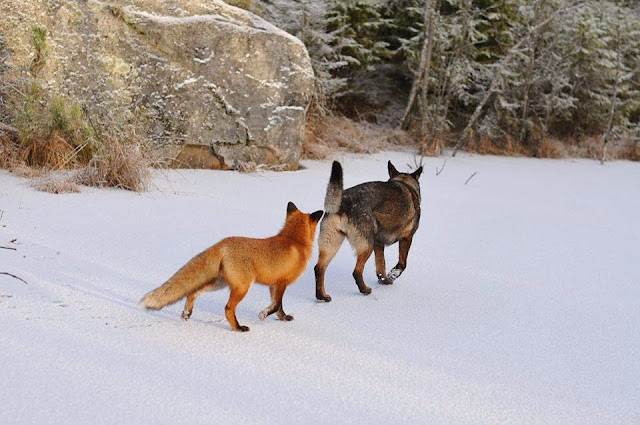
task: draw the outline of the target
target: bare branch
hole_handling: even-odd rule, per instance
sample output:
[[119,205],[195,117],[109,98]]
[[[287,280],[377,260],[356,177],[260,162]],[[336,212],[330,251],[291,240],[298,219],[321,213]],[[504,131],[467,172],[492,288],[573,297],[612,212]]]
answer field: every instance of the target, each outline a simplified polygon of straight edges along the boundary
[[467,184],[477,173],[478,172],[473,172],[470,177],[466,180],[465,185],[467,185]]
[[436,168],[436,176],[439,176],[442,171],[443,171],[446,165],[447,161],[446,159],[445,159],[441,168],[440,169],[439,171],[437,165]]
[[7,275],[23,282],[26,284],[29,284],[26,281],[18,276],[15,275],[7,272],[0,272],[0,275]]

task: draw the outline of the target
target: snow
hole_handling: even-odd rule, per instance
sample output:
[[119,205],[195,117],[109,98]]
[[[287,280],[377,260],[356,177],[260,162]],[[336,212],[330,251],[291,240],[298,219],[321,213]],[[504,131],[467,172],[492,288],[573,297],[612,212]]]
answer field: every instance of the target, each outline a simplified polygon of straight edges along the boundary
[[[0,170],[0,245],[17,249],[0,249],[0,271],[15,274],[29,283],[0,274],[0,424],[136,423],[140,424],[211,423],[238,424],[296,423],[305,424],[568,423],[640,423],[640,275],[637,183],[640,177],[638,163],[528,159],[464,156],[450,159],[439,176],[443,158],[426,158],[422,180],[423,212],[421,226],[415,236],[406,271],[390,286],[377,285],[371,257],[364,274],[374,293],[360,296],[351,276],[355,261],[346,243],[328,268],[326,288],[332,303],[315,301],[313,270],[316,252],[302,278],[284,294],[284,310],[296,320],[284,323],[272,316],[261,322],[258,315],[270,302],[268,288],[255,284],[237,310],[239,322],[252,328],[249,333],[233,333],[223,315],[228,291],[205,294],[198,299],[190,322],[180,320],[183,302],[156,312],[144,311],[137,302],[201,250],[229,235],[267,237],[281,229],[289,199],[307,213],[321,208],[330,171],[330,161],[305,161],[303,171],[246,173],[188,170],[156,171],[150,191],[139,194],[116,190],[85,188],[80,194],[55,195],[33,191],[26,180]],[[398,169],[407,170],[414,157],[407,153],[379,153],[370,157],[343,156],[346,187],[368,180],[386,179],[386,161],[391,158]],[[387,268],[397,263],[397,245],[387,248]]]
[[212,52],[209,56],[203,59],[195,57],[192,59],[196,62],[201,64],[205,64],[211,61],[215,56],[215,52]]
[[174,89],[178,90],[185,86],[193,84],[200,80],[200,79],[204,77],[201,76],[199,77],[192,77],[187,79],[180,83],[178,83],[174,85]]
[[[127,6],[123,7],[123,11],[127,14],[143,21],[149,21],[157,24],[170,26],[179,25],[207,24],[211,23],[224,28],[230,31],[249,33],[266,33],[287,39],[300,47],[304,48],[304,44],[296,37],[255,15],[245,10],[224,4],[224,8],[215,13],[203,15],[177,16],[167,16],[136,10],[131,6]],[[222,6],[224,2],[218,1],[216,6]]]

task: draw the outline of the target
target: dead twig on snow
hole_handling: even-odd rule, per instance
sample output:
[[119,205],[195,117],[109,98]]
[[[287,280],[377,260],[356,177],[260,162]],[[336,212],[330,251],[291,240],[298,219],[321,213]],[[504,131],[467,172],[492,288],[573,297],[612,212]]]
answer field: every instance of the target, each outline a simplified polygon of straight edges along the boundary
[[436,176],[439,176],[440,174],[444,169],[446,165],[447,161],[446,159],[445,159],[441,168],[438,171],[438,167],[436,165]]
[[26,281],[18,276],[15,275],[7,272],[0,272],[0,275],[7,275],[23,282],[26,284],[29,284]]
[[473,172],[470,177],[466,180],[465,185],[467,185],[467,184],[477,173],[478,172]]

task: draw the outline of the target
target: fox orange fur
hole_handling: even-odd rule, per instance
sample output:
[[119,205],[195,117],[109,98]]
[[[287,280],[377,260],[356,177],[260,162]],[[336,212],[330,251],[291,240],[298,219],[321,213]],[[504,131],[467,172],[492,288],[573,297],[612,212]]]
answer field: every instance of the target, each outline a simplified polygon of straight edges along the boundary
[[323,214],[321,210],[308,215],[298,210],[290,201],[287,206],[287,215],[283,229],[275,236],[263,239],[240,237],[230,237],[224,239],[196,256],[175,273],[166,283],[145,295],[141,302],[148,309],[160,309],[165,306],[176,302],[186,296],[187,298],[182,318],[187,321],[191,315],[195,299],[203,292],[217,290],[228,286],[230,290],[229,300],[225,307],[225,315],[233,330],[244,332],[248,331],[249,327],[240,325],[235,314],[236,307],[246,295],[253,282],[269,285],[272,303],[259,314],[261,320],[274,313],[282,320],[287,321],[294,320],[292,316],[285,314],[282,307],[282,300],[286,287],[298,279],[305,269],[311,254],[317,224]]

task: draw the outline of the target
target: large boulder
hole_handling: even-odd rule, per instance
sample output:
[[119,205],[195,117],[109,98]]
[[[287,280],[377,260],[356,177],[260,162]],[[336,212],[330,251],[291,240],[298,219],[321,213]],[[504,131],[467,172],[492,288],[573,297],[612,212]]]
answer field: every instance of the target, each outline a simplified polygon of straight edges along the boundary
[[97,118],[117,110],[116,116],[140,124],[161,154],[175,166],[210,168],[234,167],[249,161],[289,169],[296,168],[300,157],[305,114],[313,87],[313,73],[306,49],[298,39],[248,12],[228,5],[218,0],[114,0],[109,2],[64,0],[1,0],[0,5],[0,35],[6,52],[4,80],[17,76],[35,54],[30,41],[32,27],[39,26],[48,29],[48,57],[38,76],[46,92],[83,104]]

